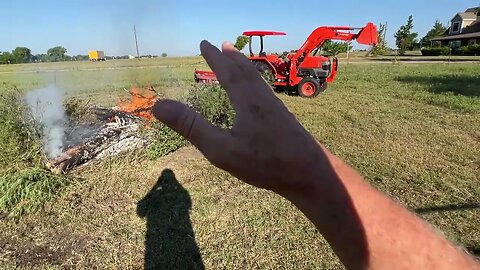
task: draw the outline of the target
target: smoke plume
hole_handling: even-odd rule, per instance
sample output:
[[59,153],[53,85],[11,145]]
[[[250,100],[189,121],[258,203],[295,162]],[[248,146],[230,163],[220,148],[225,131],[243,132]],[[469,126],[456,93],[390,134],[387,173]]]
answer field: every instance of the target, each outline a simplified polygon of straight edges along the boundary
[[43,147],[45,152],[49,158],[54,158],[58,156],[62,153],[63,147],[65,140],[65,131],[68,121],[63,104],[63,92],[53,85],[44,88],[38,89],[28,92],[25,96],[25,100],[38,131],[39,131],[42,138]]

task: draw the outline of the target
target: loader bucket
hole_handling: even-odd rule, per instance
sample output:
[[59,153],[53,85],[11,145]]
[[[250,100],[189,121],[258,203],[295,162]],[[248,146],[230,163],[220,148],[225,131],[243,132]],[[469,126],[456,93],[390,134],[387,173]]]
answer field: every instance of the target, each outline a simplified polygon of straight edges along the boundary
[[376,26],[372,23],[368,23],[358,34],[357,38],[357,42],[361,44],[370,45],[377,45],[378,43],[378,31]]

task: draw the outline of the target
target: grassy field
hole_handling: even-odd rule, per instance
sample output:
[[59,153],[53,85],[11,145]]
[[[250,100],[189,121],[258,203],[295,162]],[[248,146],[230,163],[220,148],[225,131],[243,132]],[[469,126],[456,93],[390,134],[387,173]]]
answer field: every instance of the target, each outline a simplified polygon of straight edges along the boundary
[[[341,265],[325,241],[308,221],[288,202],[272,193],[250,187],[212,166],[190,145],[155,161],[136,155],[127,154],[73,172],[74,181],[63,188],[45,206],[43,210],[11,220],[0,213],[0,268],[39,269],[79,268],[142,269],[146,258],[156,258],[156,262],[178,269],[251,269],[342,269]],[[472,252],[480,252],[480,91],[480,64],[363,64],[342,66],[337,80],[326,92],[311,100],[283,94],[278,95],[310,132],[331,150],[360,171],[373,185],[420,215],[446,234],[448,238],[462,245]],[[102,63],[70,63],[0,66],[0,91],[6,91],[14,86],[21,92],[53,83],[64,89],[69,97],[78,97],[102,105],[111,105],[124,95],[123,87],[152,85],[167,97],[182,98],[193,86],[192,73],[195,68],[204,68],[206,64],[195,58],[113,61]],[[158,179],[169,184],[158,189]]]

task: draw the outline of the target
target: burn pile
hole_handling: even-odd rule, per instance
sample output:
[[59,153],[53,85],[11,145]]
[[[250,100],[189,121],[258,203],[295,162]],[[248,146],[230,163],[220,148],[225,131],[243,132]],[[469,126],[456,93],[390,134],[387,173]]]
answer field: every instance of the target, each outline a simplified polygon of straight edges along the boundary
[[148,126],[148,121],[152,119],[151,109],[158,97],[157,93],[152,87],[143,89],[135,87],[128,91],[130,95],[130,99],[119,102],[117,106],[110,108],[101,107],[93,105],[86,105],[84,110],[89,117],[85,119],[68,115],[61,101],[63,97],[58,89],[54,87],[36,90],[27,94],[26,100],[36,132],[42,140],[44,150],[46,157],[46,167],[56,173],[66,173],[75,168],[93,161],[116,155],[126,151],[140,148],[145,146],[149,143],[142,131]]

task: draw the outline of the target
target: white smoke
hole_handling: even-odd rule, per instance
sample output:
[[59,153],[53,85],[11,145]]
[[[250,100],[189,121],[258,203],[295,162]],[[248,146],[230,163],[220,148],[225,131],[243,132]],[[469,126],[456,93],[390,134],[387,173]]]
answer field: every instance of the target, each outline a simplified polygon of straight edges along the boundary
[[62,152],[65,139],[65,131],[68,121],[63,104],[63,92],[53,85],[44,88],[38,89],[28,92],[25,96],[25,101],[30,111],[31,116],[35,122],[41,135],[44,149],[45,152],[49,158],[54,158],[60,155]]

